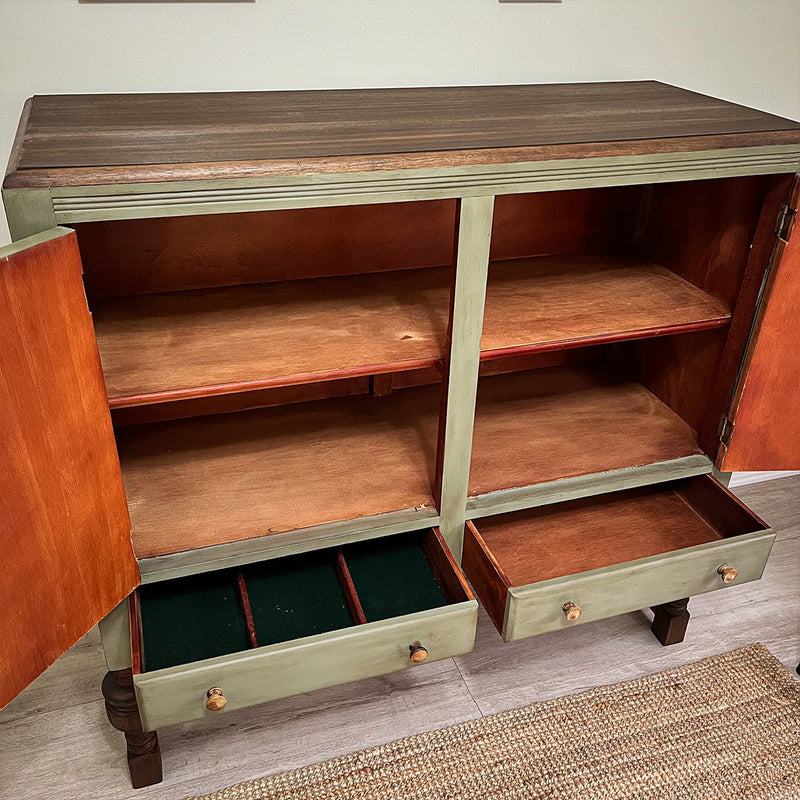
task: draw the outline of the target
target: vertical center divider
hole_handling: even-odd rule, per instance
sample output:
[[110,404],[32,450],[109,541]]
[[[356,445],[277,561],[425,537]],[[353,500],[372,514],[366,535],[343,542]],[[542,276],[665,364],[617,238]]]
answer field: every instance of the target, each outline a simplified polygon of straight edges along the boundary
[[459,202],[459,212],[455,278],[451,301],[449,353],[446,364],[446,401],[442,405],[446,409],[441,464],[441,479],[437,474],[437,487],[441,486],[439,501],[441,533],[455,559],[460,563],[462,551],[480,356],[480,346],[488,273],[494,202],[494,195],[462,198]]
[[353,621],[357,624],[363,624],[367,623],[367,619],[362,607],[358,594],[341,548],[336,548],[335,568],[349,608]]
[[239,592],[239,597],[242,611],[245,621],[249,646],[254,649],[258,647],[255,625],[245,580],[242,570],[240,567],[237,571],[237,580]]

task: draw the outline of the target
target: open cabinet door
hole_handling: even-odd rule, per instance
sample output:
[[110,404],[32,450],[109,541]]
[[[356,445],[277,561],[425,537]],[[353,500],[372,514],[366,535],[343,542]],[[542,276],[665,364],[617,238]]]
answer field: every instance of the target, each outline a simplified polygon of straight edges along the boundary
[[139,582],[139,572],[130,541],[130,523],[92,322],[83,290],[81,261],[74,232],[57,228],[0,249],[0,707],[4,706],[133,590]]
[[800,224],[796,224],[800,183],[796,177],[790,198],[779,221],[777,239],[765,290],[728,416],[727,430],[724,434],[718,465],[722,471],[800,470],[800,232]]

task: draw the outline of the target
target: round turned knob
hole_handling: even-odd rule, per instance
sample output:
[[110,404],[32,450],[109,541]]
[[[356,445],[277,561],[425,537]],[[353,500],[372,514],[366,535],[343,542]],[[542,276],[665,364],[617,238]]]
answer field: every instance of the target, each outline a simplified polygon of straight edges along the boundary
[[729,584],[736,580],[738,576],[738,571],[726,564],[724,564],[718,567],[717,571],[724,583]]
[[227,700],[224,695],[222,689],[218,687],[215,687],[208,690],[207,695],[206,707],[210,711],[221,711],[227,704]]
[[409,644],[410,659],[415,663],[421,663],[425,661],[428,656],[428,651],[425,647],[424,648],[418,640]]
[[569,622],[573,622],[579,619],[582,614],[582,609],[572,602],[566,602],[562,607],[564,613],[566,618]]

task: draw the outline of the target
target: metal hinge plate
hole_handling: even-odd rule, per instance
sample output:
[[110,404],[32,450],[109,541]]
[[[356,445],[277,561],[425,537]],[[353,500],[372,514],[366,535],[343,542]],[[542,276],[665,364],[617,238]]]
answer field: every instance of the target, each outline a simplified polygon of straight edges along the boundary
[[778,237],[787,243],[791,235],[795,220],[796,213],[788,204],[784,203],[780,208],[776,222],[775,232]]
[[719,440],[726,448],[729,446],[732,436],[734,428],[734,424],[727,415],[723,415],[720,426]]

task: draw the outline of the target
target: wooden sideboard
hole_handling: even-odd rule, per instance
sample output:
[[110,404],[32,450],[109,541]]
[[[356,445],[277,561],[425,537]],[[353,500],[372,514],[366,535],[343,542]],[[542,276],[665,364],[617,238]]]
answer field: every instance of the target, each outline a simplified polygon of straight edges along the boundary
[[688,619],[687,597],[760,578],[775,535],[723,486],[731,469],[791,469],[800,464],[800,370],[796,336],[800,266],[796,232],[800,124],[655,82],[350,91],[34,97],[25,108],[2,192],[14,244],[0,250],[3,559],[0,563],[0,704],[5,704],[98,621],[110,670],[102,684],[110,721],[126,734],[134,786],[161,780],[156,728],[465,653],[473,647],[478,599],[507,641],[652,606],[661,644],[682,640]]

